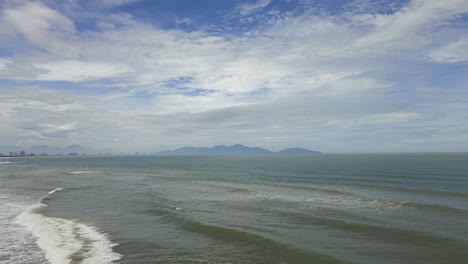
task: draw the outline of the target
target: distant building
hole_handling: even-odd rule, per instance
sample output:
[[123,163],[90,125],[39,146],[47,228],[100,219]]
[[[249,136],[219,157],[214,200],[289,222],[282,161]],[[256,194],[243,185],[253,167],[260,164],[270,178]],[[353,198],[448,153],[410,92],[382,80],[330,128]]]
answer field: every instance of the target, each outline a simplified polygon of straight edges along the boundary
[[26,156],[26,152],[24,151],[20,151],[20,156],[22,157]]
[[13,152],[9,152],[9,156],[14,156],[14,153]]

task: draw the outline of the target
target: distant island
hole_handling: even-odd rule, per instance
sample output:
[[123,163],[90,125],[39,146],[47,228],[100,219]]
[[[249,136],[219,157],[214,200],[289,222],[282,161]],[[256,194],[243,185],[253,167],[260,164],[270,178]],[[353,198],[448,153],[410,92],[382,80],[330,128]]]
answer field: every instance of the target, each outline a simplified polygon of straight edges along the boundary
[[236,144],[231,146],[219,145],[212,147],[185,147],[174,150],[169,150],[163,151],[156,153],[159,155],[225,155],[248,154],[311,154],[319,154],[322,152],[310,150],[302,148],[289,148],[281,150],[277,152],[272,151],[264,148],[256,147],[251,147],[240,144]]

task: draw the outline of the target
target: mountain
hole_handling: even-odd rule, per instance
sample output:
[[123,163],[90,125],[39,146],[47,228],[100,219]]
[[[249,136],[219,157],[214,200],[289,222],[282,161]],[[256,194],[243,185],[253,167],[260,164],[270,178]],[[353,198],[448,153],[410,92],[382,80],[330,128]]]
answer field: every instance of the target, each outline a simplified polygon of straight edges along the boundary
[[274,152],[263,148],[255,147],[250,147],[239,144],[230,146],[220,145],[209,148],[207,147],[185,147],[174,150],[162,151],[157,154],[164,155],[221,155],[244,154],[270,154]]
[[169,150],[163,151],[156,153],[159,155],[224,155],[247,154],[273,154],[277,153],[282,154],[316,154],[321,153],[317,151],[313,151],[301,148],[290,148],[282,150],[278,152],[273,152],[269,150],[264,148],[254,147],[250,147],[239,144],[230,146],[220,145],[212,147],[185,147],[174,150]]
[[37,146],[32,146],[24,149],[27,153],[31,153],[40,154],[44,153],[49,154],[63,154],[62,152],[62,148],[58,147],[53,147],[45,145],[35,145]]
[[314,151],[302,148],[294,147],[296,148],[289,148],[278,151],[277,153],[282,154],[318,154],[322,153],[318,151]]
[[[158,155],[228,155],[261,154],[318,154],[321,152],[300,148],[289,148],[276,152],[271,151],[267,149],[258,147],[251,147],[239,144],[229,146],[221,145],[210,147],[185,147],[174,150],[168,150],[155,153]],[[34,154],[39,155],[44,153],[50,155],[67,155],[72,153],[75,154],[87,154],[110,153],[113,151],[109,150],[95,150],[78,145],[72,145],[64,147],[56,147],[45,145],[37,145],[29,147],[13,146],[0,146],[0,152],[7,155],[11,152],[19,153],[20,151],[24,151],[28,154],[34,153]]]

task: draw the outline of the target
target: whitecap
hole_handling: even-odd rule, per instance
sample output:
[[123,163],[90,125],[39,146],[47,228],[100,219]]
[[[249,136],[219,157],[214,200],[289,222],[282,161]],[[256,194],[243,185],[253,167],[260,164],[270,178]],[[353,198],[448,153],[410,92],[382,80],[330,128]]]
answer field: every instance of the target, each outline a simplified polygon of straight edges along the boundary
[[50,195],[51,195],[57,192],[60,192],[66,190],[63,188],[57,188],[47,193],[49,194]]
[[111,249],[118,244],[111,242],[107,234],[102,232],[96,228],[76,221],[52,217],[48,217],[35,211],[36,207],[25,211],[16,218],[16,222],[24,227],[34,235],[37,239],[36,243],[44,252],[46,257],[51,264],[68,264],[75,258],[80,259],[83,264],[99,263],[100,264],[109,264],[120,259],[122,256]]
[[44,264],[48,263],[42,251],[34,242],[34,237],[22,226],[14,222],[15,217],[28,207],[27,203],[21,199],[1,193],[0,198],[0,264],[10,264],[14,263],[29,264]]

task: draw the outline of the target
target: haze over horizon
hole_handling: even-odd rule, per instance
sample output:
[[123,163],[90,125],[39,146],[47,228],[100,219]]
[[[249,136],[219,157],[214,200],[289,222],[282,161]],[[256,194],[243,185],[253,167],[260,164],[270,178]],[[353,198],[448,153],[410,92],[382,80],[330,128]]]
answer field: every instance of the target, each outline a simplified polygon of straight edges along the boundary
[[153,152],[187,146],[206,146],[242,144],[277,150],[290,147],[300,147],[326,152],[468,152],[468,0],[437,1],[433,0],[394,1],[258,0],[197,1],[181,0],[166,1],[128,0],[75,1],[44,0],[40,1],[4,0],[0,5],[0,145],[34,146],[39,145],[59,146],[78,145],[99,149],[111,149],[117,152]]

